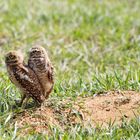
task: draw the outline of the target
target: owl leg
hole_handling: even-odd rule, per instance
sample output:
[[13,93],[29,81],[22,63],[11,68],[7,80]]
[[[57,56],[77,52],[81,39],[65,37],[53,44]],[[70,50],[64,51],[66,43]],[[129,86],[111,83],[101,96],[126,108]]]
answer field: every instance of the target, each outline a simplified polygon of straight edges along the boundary
[[29,96],[25,96],[25,97],[22,103],[21,107],[24,108],[26,107],[27,103],[30,98]]
[[22,106],[24,99],[25,101],[26,95],[24,93],[19,104],[19,106]]
[[40,103],[37,101],[35,101],[35,107],[41,107],[41,103]]

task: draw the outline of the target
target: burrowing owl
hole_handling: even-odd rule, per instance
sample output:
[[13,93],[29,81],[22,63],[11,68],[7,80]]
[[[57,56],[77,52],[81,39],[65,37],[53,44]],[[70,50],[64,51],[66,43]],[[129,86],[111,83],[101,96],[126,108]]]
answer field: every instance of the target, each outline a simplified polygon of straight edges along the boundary
[[51,63],[47,53],[45,49],[43,47],[39,46],[36,46],[32,48],[31,49],[29,53],[29,56],[28,65],[36,74],[37,75],[40,82],[41,83],[44,90],[44,94],[45,98],[49,98],[48,97],[51,92],[53,88],[54,82],[53,73],[54,75],[53,68],[53,67]]
[[45,99],[43,95],[43,90],[39,81],[33,70],[32,70],[27,66],[24,64],[22,55],[18,52],[16,51],[12,51],[5,55],[5,61],[7,68],[8,73],[11,81],[22,91],[23,95],[22,99],[20,104],[26,105],[27,102],[30,97],[32,97],[37,103],[41,104]]

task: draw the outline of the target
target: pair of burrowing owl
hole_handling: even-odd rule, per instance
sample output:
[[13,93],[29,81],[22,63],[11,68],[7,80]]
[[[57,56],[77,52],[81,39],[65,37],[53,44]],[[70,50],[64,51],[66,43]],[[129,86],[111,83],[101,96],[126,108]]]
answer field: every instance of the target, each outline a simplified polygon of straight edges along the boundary
[[54,82],[53,73],[54,75],[53,68],[53,67],[46,51],[43,47],[39,46],[32,47],[29,53],[29,58],[28,63],[29,64],[25,65],[24,60],[22,56],[19,52],[15,51],[12,51],[6,54],[5,58],[5,62],[7,67],[7,69],[11,82],[15,84],[21,91],[23,95],[21,100],[20,105],[26,105],[27,102],[30,97],[31,97],[40,105],[45,101],[43,100],[47,99],[53,88]]

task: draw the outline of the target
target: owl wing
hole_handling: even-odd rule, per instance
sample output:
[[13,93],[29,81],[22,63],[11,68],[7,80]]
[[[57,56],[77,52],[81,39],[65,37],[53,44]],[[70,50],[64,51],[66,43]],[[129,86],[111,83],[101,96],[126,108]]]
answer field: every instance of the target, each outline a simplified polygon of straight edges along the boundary
[[42,91],[40,84],[35,74],[32,70],[27,67],[20,67],[19,69],[15,71],[15,77],[20,84],[21,86],[27,94],[28,94],[32,97],[38,100],[39,101],[43,100],[41,99]]
[[48,79],[53,82],[54,80],[54,69],[52,65],[51,65],[48,70]]

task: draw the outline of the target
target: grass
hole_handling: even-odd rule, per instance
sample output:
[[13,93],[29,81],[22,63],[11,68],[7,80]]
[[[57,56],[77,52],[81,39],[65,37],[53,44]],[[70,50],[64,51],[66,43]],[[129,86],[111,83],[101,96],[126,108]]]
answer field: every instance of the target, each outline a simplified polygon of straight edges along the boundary
[[[140,9],[139,11],[140,1],[116,0],[105,1],[101,0],[87,0],[89,1],[81,0],[49,0],[51,1],[43,0],[30,1],[26,0],[15,0],[17,1],[7,0],[4,1],[0,0],[0,68],[0,139],[21,139],[20,132],[15,123],[15,125],[10,124],[10,119],[12,112],[11,106],[15,104],[14,100],[20,98],[20,94],[14,85],[12,85],[8,78],[4,62],[4,54],[11,50],[18,49],[24,52],[26,59],[29,48],[38,43],[42,45],[47,49],[55,67],[55,86],[51,97],[57,97],[61,98],[83,96],[91,96],[97,93],[112,90],[132,90],[139,91],[140,89],[140,39]],[[140,136],[139,127],[140,122],[138,117],[129,124],[124,123],[121,127],[116,126],[112,126],[105,129],[101,128],[86,128],[78,126],[67,131],[61,131],[55,128],[51,128],[53,135],[49,137],[47,135],[39,134],[28,134],[22,139],[79,139],[139,139]]]

